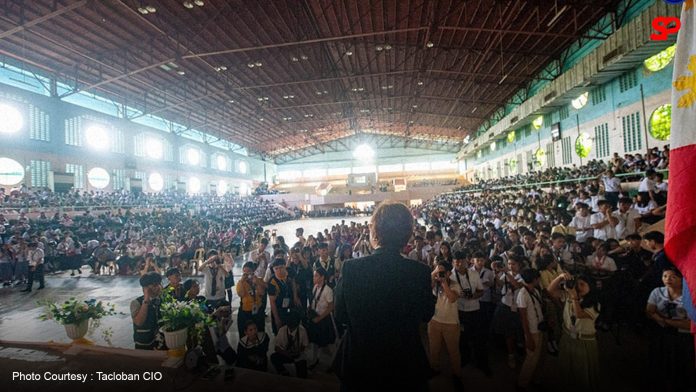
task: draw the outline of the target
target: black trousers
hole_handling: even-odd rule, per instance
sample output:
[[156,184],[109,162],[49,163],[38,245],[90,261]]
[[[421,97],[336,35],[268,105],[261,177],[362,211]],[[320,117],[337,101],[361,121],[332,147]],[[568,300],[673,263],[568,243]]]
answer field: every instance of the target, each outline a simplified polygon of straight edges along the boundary
[[296,370],[297,376],[300,378],[307,378],[307,362],[305,359],[296,361],[292,358],[280,353],[276,352],[271,355],[271,362],[278,373],[284,373],[287,371],[284,366],[286,364],[294,363]]
[[616,208],[619,198],[619,192],[605,192],[605,199],[611,203],[613,208]]
[[27,289],[31,289],[35,278],[39,281],[39,287],[44,287],[44,283],[43,264],[39,264],[32,270],[31,266],[29,269],[28,278],[28,284]]
[[462,366],[468,362],[472,351],[476,362],[476,366],[481,369],[489,369],[487,353],[487,333],[484,328],[484,317],[481,310],[467,312],[459,311],[459,317],[461,329],[460,336],[460,353]]

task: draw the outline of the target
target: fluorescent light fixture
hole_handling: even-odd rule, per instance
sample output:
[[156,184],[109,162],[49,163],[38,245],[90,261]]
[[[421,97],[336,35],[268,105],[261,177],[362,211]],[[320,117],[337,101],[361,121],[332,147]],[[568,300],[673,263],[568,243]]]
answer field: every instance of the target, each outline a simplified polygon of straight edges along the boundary
[[162,190],[164,186],[164,182],[162,177],[159,173],[155,172],[151,173],[148,179],[148,184],[151,190],[158,192]]

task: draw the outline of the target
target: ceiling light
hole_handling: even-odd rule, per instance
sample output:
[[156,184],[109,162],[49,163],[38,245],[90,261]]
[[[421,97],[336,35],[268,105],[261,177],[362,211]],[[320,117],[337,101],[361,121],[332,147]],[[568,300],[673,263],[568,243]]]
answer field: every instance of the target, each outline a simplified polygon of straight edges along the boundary
[[190,1],[185,1],[182,3],[184,7],[188,9],[192,9],[194,6],[194,4]]
[[349,51],[345,52],[345,55],[348,56],[352,56],[353,54],[353,52],[352,51]]
[[255,62],[255,66],[257,67],[261,67],[263,64],[260,62]]
[[386,45],[385,45],[384,49],[387,50],[391,50],[392,48],[392,46],[388,44]]
[[426,44],[427,49],[428,48],[430,48],[434,47],[434,43],[432,41],[428,41]]
[[176,72],[178,73],[177,74],[181,75],[181,76],[185,75],[185,71],[180,70]]
[[140,7],[139,7],[137,8],[138,12],[139,12],[144,15],[146,15],[150,12],[146,9],[148,8]]
[[147,6],[146,9],[149,13],[156,13],[157,10],[156,9],[154,6]]
[[360,87],[356,90],[360,92],[364,91],[364,88],[363,87]]
[[304,55],[301,55],[301,59],[304,60],[308,60],[308,56]]
[[246,65],[250,68],[254,68],[255,65],[253,63],[249,63]]
[[377,46],[376,49],[376,51],[381,52],[384,48],[381,46]]
[[472,114],[476,112],[477,111],[477,107],[474,107],[471,112]]
[[259,118],[259,121],[263,122],[264,120],[264,118]]
[[423,81],[418,81],[417,84],[418,86],[422,86],[424,84]]
[[501,84],[508,78],[508,74],[505,74],[505,76],[504,74],[498,83],[499,85]]
[[296,62],[300,61],[299,60],[299,58],[293,56],[291,59],[291,61]]
[[414,109],[419,107],[417,106],[419,105],[415,104],[411,106],[413,107],[411,108],[415,108]]
[[200,7],[204,6],[204,1],[200,0],[194,0],[194,4]]
[[235,103],[235,101],[231,99],[230,99],[226,102],[231,103]]
[[269,97],[263,97],[264,102],[265,101],[268,101],[269,99]]

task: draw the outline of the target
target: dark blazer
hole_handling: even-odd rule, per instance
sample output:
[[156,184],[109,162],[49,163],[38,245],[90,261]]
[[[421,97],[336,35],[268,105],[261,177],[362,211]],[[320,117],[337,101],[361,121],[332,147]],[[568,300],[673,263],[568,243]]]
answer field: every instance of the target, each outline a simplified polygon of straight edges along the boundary
[[347,261],[343,266],[341,276],[336,289],[335,308],[337,320],[349,326],[339,348],[334,365],[336,373],[343,383],[351,388],[372,387],[377,381],[384,385],[406,385],[425,382],[429,378],[430,368],[419,330],[419,324],[428,322],[434,314],[435,298],[432,293],[430,272],[427,266],[401,256],[397,250],[379,248],[372,255]]

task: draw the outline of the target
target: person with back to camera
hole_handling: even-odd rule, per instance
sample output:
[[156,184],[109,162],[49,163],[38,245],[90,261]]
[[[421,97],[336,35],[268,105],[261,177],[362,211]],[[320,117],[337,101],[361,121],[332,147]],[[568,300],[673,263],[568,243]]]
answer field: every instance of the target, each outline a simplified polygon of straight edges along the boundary
[[371,241],[375,250],[372,255],[348,261],[343,267],[342,277],[336,288],[336,321],[347,324],[347,332],[342,340],[333,366],[342,384],[342,391],[393,390],[427,391],[431,371],[419,331],[419,324],[429,322],[434,313],[435,299],[432,293],[430,270],[427,266],[401,256],[400,252],[408,242],[413,229],[413,218],[408,208],[400,203],[384,201],[376,209],[371,220]]

